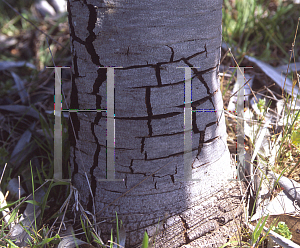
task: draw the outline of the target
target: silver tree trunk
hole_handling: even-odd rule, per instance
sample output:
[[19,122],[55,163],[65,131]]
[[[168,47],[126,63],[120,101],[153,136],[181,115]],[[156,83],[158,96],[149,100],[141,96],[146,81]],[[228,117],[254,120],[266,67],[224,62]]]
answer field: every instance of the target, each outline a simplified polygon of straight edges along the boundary
[[[115,178],[125,180],[116,182],[97,181],[106,177],[106,112],[80,112],[71,114],[76,134],[71,137],[71,154],[72,182],[80,193],[80,200],[87,210],[93,212],[93,202],[85,174],[89,181],[94,198],[98,221],[108,220],[100,225],[104,241],[109,238],[111,227],[115,228],[115,223],[108,222],[115,218],[115,210],[123,222],[127,233],[126,247],[136,247],[141,242],[145,229],[152,238],[158,226],[158,234],[156,238],[156,247],[179,247],[187,243],[192,247],[214,247],[225,242],[233,228],[226,228],[233,218],[242,214],[241,208],[237,208],[238,201],[227,194],[232,188],[228,181],[233,178],[234,168],[230,162],[230,155],[227,147],[223,105],[218,76],[221,41],[222,0],[172,0],[124,1],[69,0],[68,6],[73,62],[72,70],[73,74],[71,101],[71,109],[107,109],[106,70],[98,67],[111,66],[124,67],[115,71]],[[192,113],[192,160],[189,166],[193,179],[201,179],[197,181],[184,181],[184,100],[185,70],[177,67],[200,67],[192,69],[192,110],[203,110]],[[119,197],[142,181],[143,182],[121,198]],[[151,177],[143,180],[156,171]]]

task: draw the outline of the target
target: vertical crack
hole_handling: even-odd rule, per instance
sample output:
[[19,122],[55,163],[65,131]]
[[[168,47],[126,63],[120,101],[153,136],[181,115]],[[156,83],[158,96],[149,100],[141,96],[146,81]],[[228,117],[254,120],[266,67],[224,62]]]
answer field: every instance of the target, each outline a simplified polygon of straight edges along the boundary
[[145,137],[143,137],[141,143],[141,153],[143,153],[145,144]]
[[93,5],[92,4],[88,4],[87,5],[86,0],[84,0],[84,1],[87,6],[89,10],[89,14],[88,25],[87,29],[89,33],[89,35],[86,39],[85,41],[85,45],[87,52],[91,55],[91,59],[93,63],[99,66],[101,66],[100,62],[98,61],[100,60],[99,56],[96,52],[93,43],[94,40],[95,42],[96,36],[93,30],[94,30],[96,24],[97,18],[97,12]]
[[199,156],[203,147],[205,135],[205,129],[204,131],[200,131],[199,144],[198,148],[198,152],[197,156]]
[[175,180],[174,179],[174,175],[170,175],[171,180],[174,185]]
[[158,85],[158,86],[162,86],[162,84],[160,72],[161,68],[160,65],[162,65],[158,63],[157,65],[156,63],[155,69],[156,77]]
[[[95,198],[97,183],[95,177],[93,173],[95,169],[98,165],[98,161],[100,150],[101,150],[100,145],[95,133],[95,126],[97,126],[102,116],[102,112],[98,113],[97,111],[96,117],[92,123],[91,124],[91,130],[92,134],[94,137],[96,145],[96,147],[93,158],[93,164],[90,169],[91,181],[91,188],[92,192],[93,196],[92,196],[91,194],[89,197],[89,201],[87,205],[88,212],[89,211],[93,213],[93,197],[94,195]],[[99,95],[97,98],[101,98]]]
[[125,176],[124,183],[126,190],[128,188],[127,185],[127,179],[128,181],[127,176],[125,173]]
[[[89,201],[87,207],[88,211],[92,212],[93,206],[93,197],[94,195],[94,198],[96,194],[97,182],[93,172],[98,166],[99,154],[101,150],[101,148],[97,137],[95,131],[95,126],[97,126],[99,122],[102,117],[102,112],[97,112],[96,116],[94,120],[91,124],[91,131],[93,136],[95,140],[96,148],[94,154],[93,160],[93,164],[90,169],[91,181],[91,185],[92,195],[89,196]],[[99,94],[99,89],[103,82],[105,82],[106,78],[106,69],[104,68],[99,68],[97,71],[98,75],[93,85],[93,91],[91,94],[96,96],[96,109],[101,109],[101,106],[102,98]]]
[[[95,48],[93,44],[96,38],[94,31],[93,31],[95,27],[97,19],[97,12],[92,4],[87,4],[87,0],[84,0],[84,3],[87,7],[89,11],[88,23],[87,30],[89,34],[85,41],[85,45],[87,52],[91,55],[91,60],[94,64],[98,66],[103,67],[100,62],[100,57],[96,52]],[[94,120],[91,124],[91,131],[96,143],[96,147],[93,158],[93,164],[90,169],[91,181],[91,185],[92,195],[89,196],[89,201],[87,205],[88,211],[92,212],[94,203],[93,198],[96,194],[97,182],[93,172],[98,165],[99,154],[101,149],[98,139],[95,132],[95,126],[97,126],[99,122],[102,117],[102,113],[98,111]],[[106,79],[106,69],[100,68],[96,71],[98,75],[93,85],[93,90],[91,94],[96,96],[96,109],[100,109],[102,100],[101,96],[98,95],[99,91],[99,88]]]
[[191,242],[191,241],[188,236],[187,232],[188,228],[189,230],[188,225],[185,219],[180,215],[179,216],[180,218],[183,226],[184,228],[184,232],[185,244],[187,244]]
[[197,112],[193,110],[196,110],[196,107],[192,107],[193,112],[192,113],[192,130],[194,134],[198,133],[200,132],[197,126],[196,119],[196,114]]
[[[150,97],[151,89],[150,87],[146,87],[145,98],[145,102],[147,110],[147,114],[148,114],[147,118],[148,132],[148,137],[151,137],[152,135],[152,127],[151,123],[152,117],[153,116],[151,104]],[[145,153],[146,155],[146,152]]]
[[166,46],[170,48],[172,53],[171,54],[170,61],[168,62],[173,62],[174,58],[174,52],[173,48],[167,45]]
[[129,167],[131,174],[134,174],[134,171],[132,167],[133,165],[133,159],[131,159],[130,166]]

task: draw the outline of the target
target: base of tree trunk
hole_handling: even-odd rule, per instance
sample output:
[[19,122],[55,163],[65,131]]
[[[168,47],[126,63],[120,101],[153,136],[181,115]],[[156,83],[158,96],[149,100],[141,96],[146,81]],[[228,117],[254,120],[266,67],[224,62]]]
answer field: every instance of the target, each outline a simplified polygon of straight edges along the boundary
[[[195,205],[188,210],[179,214],[160,221],[158,228],[158,232],[152,228],[146,229],[149,236],[149,247],[170,248],[187,248],[210,247],[219,247],[229,241],[229,238],[234,236],[238,237],[237,231],[243,226],[243,221],[245,217],[244,208],[245,201],[241,200],[246,191],[246,183],[237,181],[229,181],[227,186],[215,193],[214,201],[211,201],[212,197],[208,197],[201,202],[201,207]],[[129,246],[128,241],[125,245],[126,248],[140,248],[142,244],[130,245]],[[105,235],[103,231],[100,235],[101,239],[105,242],[111,238],[107,235]],[[113,228],[114,238],[116,237],[116,227],[114,222]],[[74,203],[74,199],[71,198],[71,207]],[[77,218],[80,224],[79,216],[78,212]],[[120,218],[119,219],[119,227],[120,225]],[[155,239],[155,246],[153,243]],[[101,230],[101,224],[99,224]]]
[[[215,177],[215,180],[223,181],[223,187],[218,187],[216,191],[208,190],[208,194],[202,194],[195,202],[186,204],[186,210],[171,213],[166,211],[165,219],[160,219],[159,224],[151,224],[149,219],[149,225],[140,229],[128,229],[128,224],[124,225],[126,233],[126,248],[140,248],[142,243],[137,243],[131,239],[141,240],[146,230],[153,245],[155,239],[155,245],[149,247],[169,248],[190,247],[219,247],[227,242],[230,237],[234,236],[243,224],[244,216],[244,206],[242,200],[243,195],[246,190],[246,186],[244,182],[234,181],[227,180],[225,174],[220,168],[221,175],[224,175],[224,179]],[[110,238],[110,230],[104,222],[98,226],[101,230],[101,237],[105,243]],[[134,221],[134,216],[123,216],[118,214],[119,219],[126,223]],[[111,226],[113,229],[115,238],[116,221]],[[178,202],[178,206],[184,205],[183,202]],[[137,226],[141,223],[136,223]]]
[[[228,187],[224,187],[223,189],[216,193],[216,197],[215,201],[209,203],[204,207],[198,208],[196,206],[181,214],[168,219],[164,224],[164,230],[156,235],[155,240],[155,247],[177,248],[178,247],[186,248],[207,247],[219,247],[228,242],[229,238],[235,235],[242,225],[242,221],[244,220],[244,207],[241,201],[242,197],[242,192],[245,192],[246,188],[243,182],[234,181],[228,183]],[[150,240],[154,241],[154,236],[152,236]],[[141,247],[141,243],[139,245],[133,247]],[[203,202],[201,205],[204,206]]]

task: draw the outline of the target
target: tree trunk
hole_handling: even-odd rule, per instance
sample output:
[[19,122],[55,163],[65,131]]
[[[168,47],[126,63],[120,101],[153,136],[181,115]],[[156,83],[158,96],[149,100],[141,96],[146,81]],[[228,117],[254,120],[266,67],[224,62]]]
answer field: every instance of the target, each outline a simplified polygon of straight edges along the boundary
[[[221,41],[222,0],[195,0],[173,1],[169,0],[123,1],[69,0],[68,6],[73,62],[72,69],[73,77],[72,82],[71,109],[107,109],[107,69],[98,67],[123,67],[114,71],[115,97],[115,178],[125,181],[98,181],[106,178],[106,112],[98,112],[94,111],[71,113],[75,133],[70,125],[72,182],[79,191],[81,202],[86,209],[92,213],[96,210],[97,221],[107,221],[100,224],[101,236],[104,240],[109,240],[111,228],[115,228],[115,210],[126,228],[126,247],[138,247],[146,229],[149,236],[153,237],[157,227],[156,247],[193,247],[216,247],[226,242],[228,236],[234,229],[231,220],[242,214],[238,199],[229,194],[234,191],[236,196],[240,194],[228,181],[233,178],[235,168],[231,163],[226,138],[227,137],[218,75]],[[188,114],[188,107],[185,111],[185,69],[176,67],[192,67],[192,121],[191,125],[192,141],[192,161],[185,167],[185,131],[184,113]],[[196,181],[184,180],[190,170],[194,179],[201,179]],[[119,197],[142,181],[144,181],[122,197]]]

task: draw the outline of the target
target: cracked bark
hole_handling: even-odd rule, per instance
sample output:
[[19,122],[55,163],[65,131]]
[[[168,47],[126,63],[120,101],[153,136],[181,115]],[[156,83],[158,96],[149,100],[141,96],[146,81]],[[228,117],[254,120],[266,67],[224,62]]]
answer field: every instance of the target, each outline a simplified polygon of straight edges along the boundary
[[[232,178],[235,167],[230,165],[229,153],[226,142],[226,127],[222,113],[223,105],[217,74],[220,55],[222,0],[204,1],[189,0],[185,1],[121,1],[69,0],[68,6],[73,66],[72,94],[70,108],[77,109],[106,109],[106,69],[99,69],[99,66],[124,66],[115,70],[115,164],[116,178],[124,178],[124,182],[100,182],[95,179],[105,179],[106,163],[106,114],[101,112],[71,113],[75,131],[74,135],[70,126],[72,183],[79,190],[81,203],[88,211],[93,212],[93,202],[85,177],[87,173],[95,201],[96,213],[167,163],[171,163],[153,175],[129,193],[97,215],[97,221],[108,220],[100,226],[103,240],[109,239],[111,227],[115,228],[115,224],[109,221],[115,218],[115,210],[123,222],[127,233],[126,247],[137,247],[146,229],[150,236],[154,235],[159,219],[166,219],[159,227],[156,241],[157,247],[181,247],[192,244],[196,247],[210,237],[215,244],[226,241],[228,234],[235,228],[229,227],[233,219],[241,214],[234,197],[228,197],[227,202],[232,203],[228,211],[223,211],[225,202],[221,201],[220,195],[225,196],[227,191],[233,188],[227,181]],[[184,128],[184,70],[175,68],[184,66],[197,67],[192,69],[192,110],[206,109],[206,112],[192,112],[192,148],[194,161],[191,165],[194,178],[201,178],[196,182],[179,182],[184,176],[183,160],[184,148],[183,132]]]

